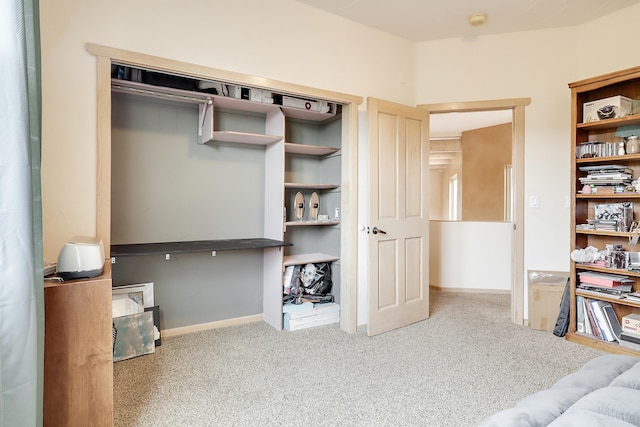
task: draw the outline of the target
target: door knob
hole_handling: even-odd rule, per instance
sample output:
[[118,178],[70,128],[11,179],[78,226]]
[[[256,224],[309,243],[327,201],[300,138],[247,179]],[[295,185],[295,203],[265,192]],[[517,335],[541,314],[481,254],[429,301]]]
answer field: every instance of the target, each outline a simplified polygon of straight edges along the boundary
[[373,235],[374,234],[379,234],[377,233],[384,234],[388,234],[383,230],[379,229],[376,227],[375,226],[372,230]]

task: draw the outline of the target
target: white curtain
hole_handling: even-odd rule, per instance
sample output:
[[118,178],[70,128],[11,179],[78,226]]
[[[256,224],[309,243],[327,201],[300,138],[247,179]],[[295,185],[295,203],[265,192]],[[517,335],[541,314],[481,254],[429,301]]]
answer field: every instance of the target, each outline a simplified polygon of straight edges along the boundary
[[0,301],[0,427],[42,426],[43,334],[44,330],[40,177],[40,100],[38,2],[34,0],[0,0]]

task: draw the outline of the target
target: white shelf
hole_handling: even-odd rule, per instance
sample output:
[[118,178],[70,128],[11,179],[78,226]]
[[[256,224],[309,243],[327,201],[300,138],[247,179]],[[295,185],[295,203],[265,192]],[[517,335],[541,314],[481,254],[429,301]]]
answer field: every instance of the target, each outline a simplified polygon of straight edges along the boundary
[[232,131],[214,131],[211,138],[201,143],[206,144],[212,142],[227,142],[243,144],[260,145],[266,146],[279,141],[283,138],[278,136]]
[[327,190],[339,188],[339,185],[331,184],[317,184],[295,183],[285,183],[285,188],[292,189],[306,189]]
[[124,80],[116,79],[112,79],[112,91],[123,93],[134,93],[139,95],[161,99],[167,99],[182,102],[194,103],[213,102],[216,107],[226,108],[259,113],[266,113],[275,109],[281,109],[286,117],[320,122],[335,118],[335,112],[324,113],[283,106],[271,103],[264,103],[212,94],[210,93],[179,89]]
[[307,254],[304,254],[287,256],[283,258],[283,266],[298,265],[312,263],[331,262],[338,261],[339,257],[321,253],[311,253]]
[[311,220],[304,220],[302,221],[289,221],[285,222],[285,226],[289,227],[290,226],[325,226],[338,225],[340,222],[337,220],[319,220],[315,221]]
[[321,112],[305,110],[297,108],[281,106],[280,107],[286,117],[291,118],[306,120],[322,122],[323,121],[329,120],[335,117],[335,112],[321,113]]
[[292,154],[302,154],[318,156],[322,156],[332,154],[337,152],[340,148],[321,146],[307,145],[303,144],[291,143],[285,143],[285,152]]
[[213,94],[192,91],[159,86],[117,79],[111,79],[111,88],[112,92],[123,93],[130,93],[153,98],[171,100],[179,102],[192,103],[199,103],[208,102],[215,98]]

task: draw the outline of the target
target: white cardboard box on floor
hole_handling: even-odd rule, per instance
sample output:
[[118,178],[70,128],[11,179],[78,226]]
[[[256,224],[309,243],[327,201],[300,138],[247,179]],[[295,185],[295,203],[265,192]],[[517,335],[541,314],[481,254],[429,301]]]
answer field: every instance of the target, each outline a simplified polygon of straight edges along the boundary
[[557,321],[560,309],[560,305],[569,274],[568,272],[552,271],[528,271],[529,281],[529,324],[531,329],[549,331],[553,331]]

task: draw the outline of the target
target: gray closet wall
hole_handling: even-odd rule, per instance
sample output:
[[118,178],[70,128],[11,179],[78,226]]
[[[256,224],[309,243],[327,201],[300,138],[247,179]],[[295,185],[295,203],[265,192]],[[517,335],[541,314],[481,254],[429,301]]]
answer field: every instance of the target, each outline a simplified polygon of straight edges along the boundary
[[[132,95],[112,93],[112,244],[165,242],[263,237],[264,231],[264,148],[218,144],[198,145],[198,105],[153,100]],[[241,250],[225,252],[219,251],[214,258],[210,253],[173,254],[169,261],[162,255],[119,257],[113,267],[113,285],[154,282],[155,302],[160,306],[162,328],[167,329],[262,313],[262,250]],[[216,120],[236,129],[264,133],[264,118],[254,114],[247,115],[221,111],[216,113]]]

